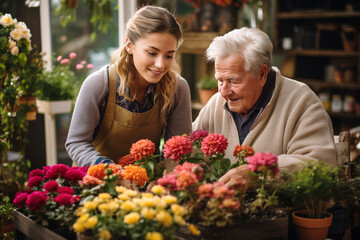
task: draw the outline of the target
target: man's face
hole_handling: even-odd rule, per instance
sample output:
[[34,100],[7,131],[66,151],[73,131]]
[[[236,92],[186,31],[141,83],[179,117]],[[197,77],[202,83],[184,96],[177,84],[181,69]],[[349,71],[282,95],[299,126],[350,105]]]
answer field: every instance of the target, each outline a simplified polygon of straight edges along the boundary
[[262,66],[258,74],[254,77],[251,73],[244,70],[244,60],[237,54],[233,54],[233,55],[221,58],[215,59],[215,76],[218,81],[218,87],[219,91],[226,101],[230,110],[237,113],[243,114],[247,114],[252,108],[259,98],[266,81],[267,73],[267,69],[266,64]]

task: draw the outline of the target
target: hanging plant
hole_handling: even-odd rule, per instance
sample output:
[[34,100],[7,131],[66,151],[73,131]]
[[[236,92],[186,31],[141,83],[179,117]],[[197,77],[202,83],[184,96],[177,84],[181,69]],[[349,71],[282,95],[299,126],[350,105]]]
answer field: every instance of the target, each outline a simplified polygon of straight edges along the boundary
[[76,19],[76,12],[78,5],[78,0],[60,0],[60,4],[59,8],[56,9],[56,13],[61,15],[60,17],[60,21],[63,27],[64,27],[70,22],[74,22]]

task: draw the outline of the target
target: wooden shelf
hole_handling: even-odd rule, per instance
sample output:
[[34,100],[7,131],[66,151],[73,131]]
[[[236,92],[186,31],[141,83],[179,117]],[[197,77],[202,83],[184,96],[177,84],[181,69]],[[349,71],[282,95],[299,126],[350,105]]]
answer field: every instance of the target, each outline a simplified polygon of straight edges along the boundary
[[339,112],[341,113],[328,112],[329,116],[332,118],[340,118],[344,119],[342,118],[351,119],[360,119],[360,115],[358,115],[354,113],[349,113]]
[[297,79],[300,81],[305,83],[311,87],[323,88],[336,89],[345,89],[360,90],[360,84],[358,83],[344,83],[340,84],[333,82],[326,82],[322,80],[310,79]]
[[283,12],[278,12],[277,14],[277,18],[280,19],[294,19],[305,18],[313,19],[330,18],[350,18],[359,17],[360,19],[360,11],[349,12],[341,11],[335,11],[315,10],[309,10],[307,11],[303,11]]
[[356,51],[333,50],[328,50],[308,49],[304,49],[284,50],[279,50],[281,49],[277,50],[276,51],[277,54],[293,55],[312,56],[323,56],[342,57],[356,57],[360,56],[360,52]]
[[184,40],[182,44],[179,49],[180,53],[199,54],[204,54],[206,50],[209,46],[212,41],[216,36],[220,35],[220,33],[216,32],[186,32],[182,35]]

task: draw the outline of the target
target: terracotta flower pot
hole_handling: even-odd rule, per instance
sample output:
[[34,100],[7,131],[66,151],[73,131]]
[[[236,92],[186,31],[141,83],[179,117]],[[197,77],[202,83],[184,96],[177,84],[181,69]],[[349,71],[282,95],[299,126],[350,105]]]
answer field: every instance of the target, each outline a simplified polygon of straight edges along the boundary
[[26,120],[30,121],[32,120],[36,120],[37,109],[36,104],[36,100],[35,96],[29,96],[27,97],[20,97],[19,100],[19,104],[21,104],[26,105],[30,107],[30,111],[26,112]]
[[327,236],[329,227],[330,227],[332,222],[333,216],[331,213],[325,213],[329,216],[328,217],[317,219],[302,217],[302,216],[306,215],[306,211],[304,210],[297,210],[292,213],[293,223],[296,227],[296,231],[298,239],[299,240],[325,240]]
[[201,104],[204,105],[208,102],[208,101],[214,94],[218,92],[218,89],[198,89],[200,100]]

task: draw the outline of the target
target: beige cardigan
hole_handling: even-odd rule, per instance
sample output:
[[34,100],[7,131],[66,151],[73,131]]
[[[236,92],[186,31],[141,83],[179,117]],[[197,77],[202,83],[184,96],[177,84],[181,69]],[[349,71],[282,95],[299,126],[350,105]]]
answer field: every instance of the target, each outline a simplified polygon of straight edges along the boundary
[[[248,145],[254,148],[255,152],[270,152],[278,156],[278,162],[280,170],[291,172],[299,168],[300,164],[306,160],[322,160],[335,166],[336,162],[336,151],[333,136],[333,130],[331,121],[321,102],[314,92],[305,84],[294,80],[283,77],[278,69],[273,67],[276,72],[276,83],[274,93],[268,105],[254,124],[251,130],[245,139],[242,145]],[[237,128],[234,120],[231,114],[225,108],[225,101],[221,94],[217,92],[202,109],[193,124],[193,130],[202,129],[217,133],[222,134],[228,139],[229,144],[225,156],[234,162],[233,151],[236,145],[240,145]]]

